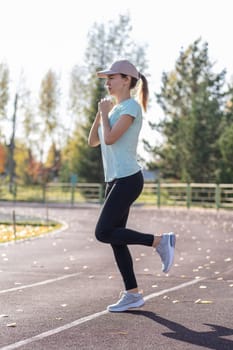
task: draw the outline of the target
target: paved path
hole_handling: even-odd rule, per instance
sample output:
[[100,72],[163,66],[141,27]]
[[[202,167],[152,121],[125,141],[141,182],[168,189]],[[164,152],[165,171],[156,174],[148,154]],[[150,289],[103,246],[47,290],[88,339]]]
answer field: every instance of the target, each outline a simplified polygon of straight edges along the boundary
[[[142,231],[153,232],[174,231],[178,234],[174,266],[168,276],[160,272],[160,261],[151,248],[140,246],[131,247],[138,282],[146,298],[146,305],[138,310],[116,314],[106,312],[106,305],[118,299],[119,293],[123,288],[122,282],[113,259],[110,247],[96,241],[93,235],[94,227],[100,210],[99,206],[72,208],[49,208],[49,217],[61,220],[67,225],[63,230],[34,240],[0,246],[0,349],[47,350],[79,349],[112,350],[148,350],[175,350],[204,349],[233,350],[233,212],[211,210],[161,209],[135,206],[131,212],[128,225]],[[34,205],[29,207],[14,206],[17,214],[46,217],[46,208]],[[1,212],[11,212],[13,207],[9,206],[0,209]]]

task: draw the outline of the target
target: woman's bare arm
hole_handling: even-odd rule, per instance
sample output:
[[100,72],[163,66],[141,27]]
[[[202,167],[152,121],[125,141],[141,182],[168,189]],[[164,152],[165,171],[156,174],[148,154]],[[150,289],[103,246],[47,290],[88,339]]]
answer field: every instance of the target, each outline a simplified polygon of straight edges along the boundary
[[91,128],[88,139],[88,145],[92,147],[97,147],[100,143],[100,142],[98,134],[98,129],[100,121],[100,112],[98,111],[97,113],[94,121]]
[[117,122],[111,127],[109,121],[108,115],[113,106],[112,102],[106,99],[103,99],[99,102],[98,107],[103,125],[103,133],[104,141],[106,145],[111,145],[115,143],[128,129],[134,121],[134,117],[131,116],[126,114],[121,116]]
[[119,119],[113,126],[111,129],[108,118],[102,115],[103,128],[104,140],[106,145],[111,145],[115,143],[128,129],[131,125],[133,123],[134,119],[132,116],[128,115],[122,115]]

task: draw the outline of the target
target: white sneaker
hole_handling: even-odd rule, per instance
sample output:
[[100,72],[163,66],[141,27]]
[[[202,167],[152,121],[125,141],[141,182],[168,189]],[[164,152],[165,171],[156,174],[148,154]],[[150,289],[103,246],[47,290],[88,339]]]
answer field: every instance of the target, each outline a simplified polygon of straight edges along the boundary
[[162,263],[162,271],[166,273],[169,271],[172,265],[174,258],[174,253],[176,241],[176,237],[174,233],[172,232],[168,233],[163,234],[161,240],[159,244],[156,248],[156,250],[160,256]]
[[143,300],[142,294],[138,293],[130,293],[126,291],[123,291],[121,297],[117,303],[110,305],[107,308],[108,311],[113,312],[120,312],[125,311],[131,308],[135,308],[143,306],[145,303],[144,298]]

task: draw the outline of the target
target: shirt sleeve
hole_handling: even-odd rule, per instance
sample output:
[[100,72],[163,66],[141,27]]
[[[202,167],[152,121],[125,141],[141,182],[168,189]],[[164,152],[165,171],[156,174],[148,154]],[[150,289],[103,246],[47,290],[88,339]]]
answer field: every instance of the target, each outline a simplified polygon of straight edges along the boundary
[[131,99],[132,100],[128,100],[130,101],[126,103],[125,104],[122,110],[122,114],[129,115],[133,117],[134,118],[136,118],[138,114],[140,106],[139,105],[136,101]]

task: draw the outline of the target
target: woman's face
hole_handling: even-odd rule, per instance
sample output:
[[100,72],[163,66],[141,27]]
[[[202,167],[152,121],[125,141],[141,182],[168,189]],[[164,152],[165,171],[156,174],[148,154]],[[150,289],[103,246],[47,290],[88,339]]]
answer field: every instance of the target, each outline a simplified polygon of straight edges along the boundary
[[118,97],[127,86],[129,80],[128,77],[122,77],[122,75],[120,74],[115,74],[113,75],[109,75],[106,80],[106,86],[110,95]]

